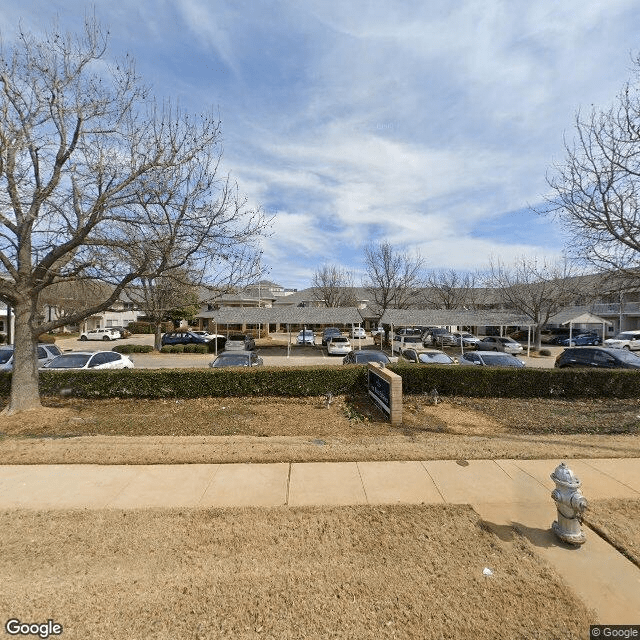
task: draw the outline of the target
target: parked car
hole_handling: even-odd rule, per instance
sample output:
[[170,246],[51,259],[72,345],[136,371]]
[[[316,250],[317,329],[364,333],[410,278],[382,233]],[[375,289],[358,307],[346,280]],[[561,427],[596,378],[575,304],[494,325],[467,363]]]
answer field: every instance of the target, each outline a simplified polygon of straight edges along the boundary
[[593,346],[591,347],[571,347],[566,349],[560,354],[556,358],[554,366],[558,368],[575,367],[588,367],[606,369],[617,368],[640,369],[640,357],[625,349]]
[[395,330],[394,334],[397,336],[416,335],[422,335],[422,330],[417,328],[411,327],[402,327]]
[[490,367],[508,367],[521,368],[525,367],[525,363],[511,354],[492,351],[469,351],[460,356],[459,361],[459,365],[489,366]]
[[629,350],[640,350],[640,331],[634,330],[636,331],[627,331],[619,333],[615,338],[606,339],[604,342],[604,346],[611,348],[621,348]]
[[393,339],[393,349],[401,353],[407,348],[420,348],[424,346],[421,335],[409,335],[406,334],[402,335],[395,335]]
[[564,339],[559,343],[564,346],[574,346],[597,345],[601,344],[601,340],[599,336],[595,334],[591,333],[583,333],[581,334],[573,335],[569,338]]
[[410,362],[418,364],[442,364],[447,365],[456,364],[456,360],[440,350],[434,349],[421,349],[407,348],[402,353],[403,358]]
[[453,332],[452,334],[454,338],[456,346],[460,346],[462,341],[462,346],[465,348],[476,348],[478,343],[480,342],[480,338],[468,332],[460,331],[462,332]]
[[[37,353],[38,367],[42,367],[49,362],[62,353],[60,349],[54,344],[43,343],[37,345]],[[13,371],[14,352],[14,348],[11,344],[0,348],[0,371]]]
[[455,346],[456,342],[455,338],[450,331],[445,328],[437,327],[423,334],[423,340],[424,344],[437,345],[443,346],[447,345],[451,346]]
[[255,340],[251,337],[245,334],[231,334],[227,339],[225,343],[225,351],[251,351],[255,349]]
[[336,327],[329,327],[324,329],[322,337],[322,346],[327,346],[328,338],[336,336],[342,336],[340,329]]
[[347,355],[352,349],[351,343],[347,337],[341,335],[337,336],[329,337],[327,343],[327,351],[328,355]]
[[315,335],[312,330],[304,329],[299,332],[295,342],[299,345],[303,345],[307,344],[315,347]]
[[211,334],[207,331],[205,330],[191,330],[191,332],[195,335],[199,336],[205,340],[205,341],[209,342],[215,337],[224,337]]
[[209,363],[209,367],[214,368],[239,367],[244,367],[263,366],[263,359],[257,355],[255,351],[243,351],[226,351],[217,356],[215,360]]
[[117,369],[134,368],[134,362],[126,355],[111,351],[99,351],[97,352],[69,352],[61,354],[43,366],[43,369],[61,370],[74,369],[89,369],[93,370],[106,369]]
[[512,354],[521,353],[523,350],[523,346],[515,340],[509,337],[491,336],[487,336],[478,342],[476,349],[484,351],[497,351]]
[[547,344],[559,344],[561,340],[567,338],[569,334],[569,328],[556,328],[554,329],[543,329],[541,332],[541,342]]
[[386,365],[391,363],[391,359],[383,352],[376,350],[355,350],[349,352],[343,359],[343,364],[366,364],[370,362],[377,362]]
[[111,329],[117,330],[120,334],[121,338],[127,338],[132,336],[132,333],[126,327],[122,326],[112,326]]
[[190,331],[170,331],[172,332],[167,332],[162,335],[161,342],[162,346],[168,345],[187,344],[204,344],[209,343],[207,339]]
[[113,328],[100,328],[81,333],[79,338],[81,341],[94,340],[101,340],[105,341],[114,340],[121,338],[121,334],[117,329]]
[[366,336],[366,331],[361,327],[353,327],[351,331],[351,338],[354,339],[366,339],[367,335]]

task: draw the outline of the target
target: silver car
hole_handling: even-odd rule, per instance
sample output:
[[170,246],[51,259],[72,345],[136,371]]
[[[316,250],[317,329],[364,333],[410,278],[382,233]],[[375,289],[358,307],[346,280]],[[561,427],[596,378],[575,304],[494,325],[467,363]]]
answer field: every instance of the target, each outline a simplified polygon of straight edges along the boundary
[[488,336],[477,342],[476,349],[484,351],[495,351],[513,354],[517,354],[523,352],[523,346],[512,338],[495,336]]
[[209,363],[209,367],[214,368],[239,367],[244,367],[263,366],[263,360],[253,351],[241,350],[243,351],[233,351],[221,353],[215,360]]
[[[38,367],[44,366],[62,353],[60,349],[55,344],[37,344],[37,351]],[[13,371],[14,351],[14,347],[10,345],[0,348],[0,371]]]
[[459,357],[459,365],[469,365],[495,367],[508,367],[521,368],[525,367],[525,363],[521,360],[510,354],[491,351],[469,351]]

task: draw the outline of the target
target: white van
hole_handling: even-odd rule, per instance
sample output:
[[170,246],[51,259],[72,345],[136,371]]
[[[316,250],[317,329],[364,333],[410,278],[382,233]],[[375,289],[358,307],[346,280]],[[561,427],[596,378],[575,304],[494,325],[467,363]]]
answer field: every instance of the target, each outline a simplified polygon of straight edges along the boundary
[[635,330],[631,331],[625,331],[618,334],[615,338],[607,339],[604,342],[603,346],[611,348],[623,348],[629,350],[640,350],[640,330]]

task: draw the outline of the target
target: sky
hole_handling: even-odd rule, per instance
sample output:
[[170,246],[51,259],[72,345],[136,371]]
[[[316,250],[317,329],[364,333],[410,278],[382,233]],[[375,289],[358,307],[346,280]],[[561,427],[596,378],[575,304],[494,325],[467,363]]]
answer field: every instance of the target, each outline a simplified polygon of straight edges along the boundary
[[270,234],[263,241],[265,277],[291,289],[310,286],[313,272],[324,264],[338,264],[354,272],[357,284],[364,272],[363,249],[369,242],[390,241],[397,249],[421,255],[429,269],[485,269],[491,257],[508,263],[522,256],[556,259],[571,240],[551,218],[535,213],[543,208],[548,188],[545,177],[564,157],[564,141],[572,141],[576,112],[608,107],[633,72],[633,59],[640,51],[640,4],[635,0],[393,0],[265,0],[100,0],[93,4],[72,0],[4,0],[0,6],[0,27],[4,42],[11,42],[18,24],[35,33],[48,29],[55,18],[64,29],[79,30],[85,13],[94,14],[110,32],[109,58],[118,59],[128,52],[136,59],[138,72],[159,98],[171,97],[192,113],[218,111],[223,124],[223,166],[252,206],[260,206],[273,219]]

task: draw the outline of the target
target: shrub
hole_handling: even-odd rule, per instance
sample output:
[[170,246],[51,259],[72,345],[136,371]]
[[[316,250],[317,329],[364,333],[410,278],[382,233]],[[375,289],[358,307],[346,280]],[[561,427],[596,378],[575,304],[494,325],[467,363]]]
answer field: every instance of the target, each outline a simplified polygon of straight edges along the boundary
[[47,344],[51,344],[55,343],[55,336],[51,334],[46,333],[38,336],[38,342],[41,343]]
[[153,351],[155,347],[148,345],[122,344],[124,345],[118,345],[113,347],[112,350],[113,351],[124,354],[137,353],[148,353]]
[[208,352],[208,344],[188,344],[184,346],[184,353],[198,353],[203,354]]
[[550,350],[548,349],[546,349],[542,348],[544,349],[540,349],[539,354],[541,356],[551,356],[552,354]]
[[7,341],[7,335],[3,333],[0,333],[0,344],[5,344]]
[[[153,323],[141,321],[131,322],[127,325],[127,330],[134,334],[155,334],[155,326]],[[163,322],[161,325],[161,329],[162,333],[173,330],[173,322]]]

